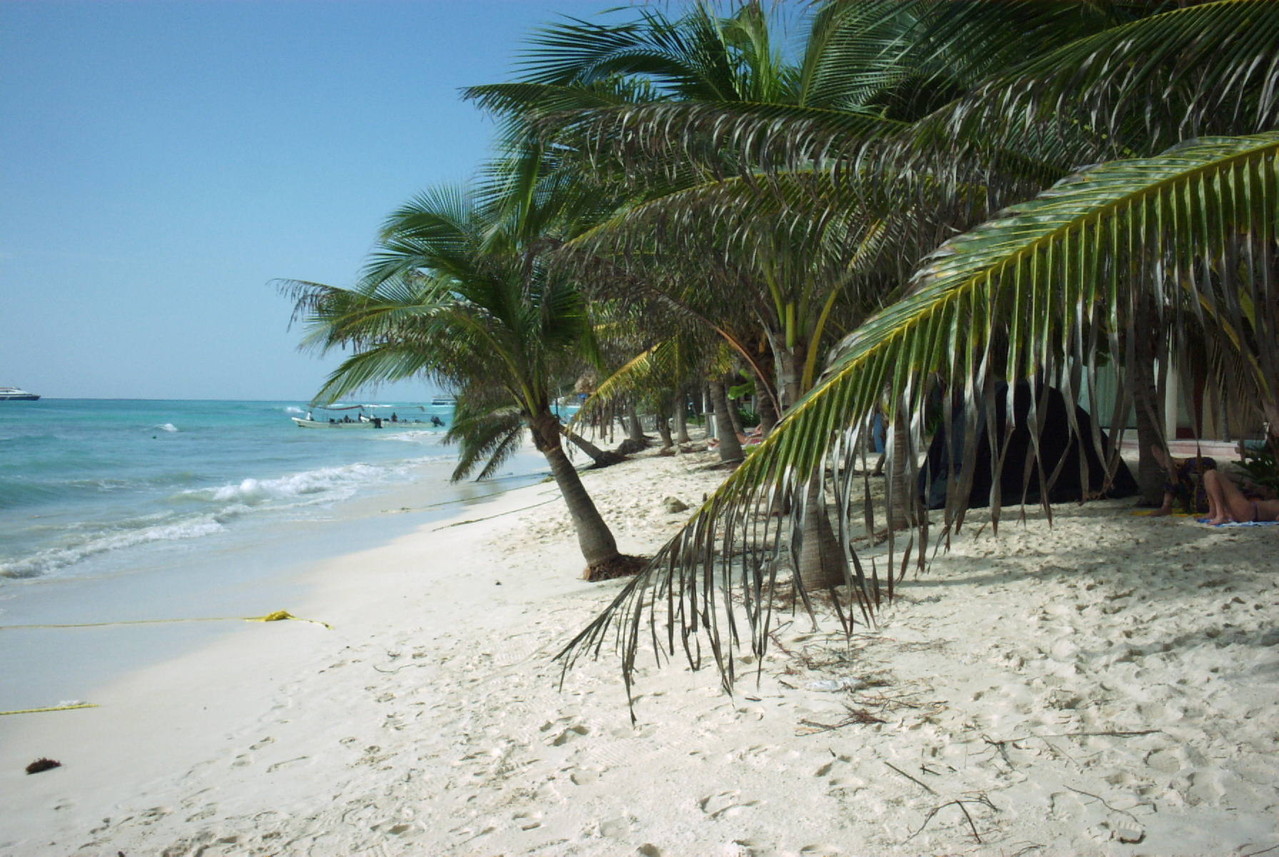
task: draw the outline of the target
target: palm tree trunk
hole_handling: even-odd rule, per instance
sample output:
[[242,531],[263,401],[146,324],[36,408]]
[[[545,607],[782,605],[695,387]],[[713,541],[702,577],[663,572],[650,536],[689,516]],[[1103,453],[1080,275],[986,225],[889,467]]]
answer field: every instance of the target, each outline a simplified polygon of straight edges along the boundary
[[1140,321],[1133,325],[1132,358],[1128,373],[1128,382],[1134,405],[1139,447],[1138,481],[1143,505],[1157,506],[1162,503],[1164,472],[1152,453],[1152,447],[1164,447],[1165,437],[1161,427],[1162,404],[1159,400],[1154,368],[1158,344],[1156,338],[1157,324],[1155,307],[1148,301],[1138,307]]
[[777,423],[780,417],[774,406],[772,397],[766,395],[759,397],[758,410],[762,434],[766,436]]
[[598,468],[608,467],[626,460],[625,456],[601,449],[567,427],[561,424],[561,431],[564,437],[576,447],[592,459],[594,466]]
[[888,524],[892,530],[901,530],[912,526],[918,521],[918,501],[916,487],[913,483],[911,466],[908,459],[910,452],[907,421],[899,409],[893,419],[893,437],[891,453],[888,457],[888,478],[891,482],[892,494],[893,499],[888,508]]
[[688,430],[687,411],[688,407],[687,400],[682,390],[676,397],[673,411],[674,431],[674,437],[677,444],[686,444],[691,442]]
[[675,445],[668,416],[660,411],[654,417],[657,431],[662,440],[662,450],[671,450]]
[[536,418],[532,427],[535,445],[547,460],[554,479],[568,508],[583,556],[587,563],[586,579],[591,580],[596,569],[608,568],[622,558],[618,551],[614,537],[586,490],[577,471],[567,457],[561,443],[561,426],[557,419],[547,411]]
[[822,480],[823,474],[820,469],[811,477],[805,490],[801,542],[798,563],[798,574],[805,592],[810,593],[843,585],[847,582],[847,563],[826,509]]
[[735,401],[731,400],[727,397],[727,391],[725,391],[725,412],[731,426],[732,430],[735,435],[744,435],[744,426],[742,425],[740,411]]
[[802,348],[791,348],[779,347],[774,341],[775,361],[777,368],[777,386],[783,408],[790,409],[802,394],[802,372],[804,357]]
[[721,382],[713,382],[710,387],[713,404],[717,435],[719,443],[718,448],[721,462],[732,462],[741,461],[744,456],[741,444],[736,431],[729,417],[729,403],[725,389],[725,385]]
[[627,405],[626,420],[628,439],[642,448],[647,447],[648,443],[647,438],[645,437],[637,409],[634,404]]

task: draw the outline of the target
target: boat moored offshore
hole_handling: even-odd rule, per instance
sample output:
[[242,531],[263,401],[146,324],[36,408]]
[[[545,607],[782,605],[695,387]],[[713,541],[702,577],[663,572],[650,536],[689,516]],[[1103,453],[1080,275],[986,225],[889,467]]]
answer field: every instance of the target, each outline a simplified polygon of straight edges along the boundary
[[[427,419],[400,416],[393,406],[373,405],[355,405],[324,408],[322,410],[337,413],[317,416],[309,410],[304,417],[290,417],[298,427],[354,430],[371,429],[427,430],[444,427],[446,423],[437,416],[432,416]],[[424,411],[419,405],[416,410]]]
[[34,401],[40,399],[40,395],[14,387],[6,386],[0,386],[0,401]]

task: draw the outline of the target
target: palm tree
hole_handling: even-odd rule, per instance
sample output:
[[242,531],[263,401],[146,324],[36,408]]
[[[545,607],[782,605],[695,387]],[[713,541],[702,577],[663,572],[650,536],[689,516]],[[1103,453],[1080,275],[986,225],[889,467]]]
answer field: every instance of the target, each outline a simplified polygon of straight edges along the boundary
[[[532,41],[519,82],[470,88],[467,96],[505,117],[513,126],[544,133],[555,124],[555,118],[573,110],[626,109],[647,104],[783,103],[794,99],[797,69],[783,61],[773,42],[769,21],[758,2],[745,2],[731,16],[716,16],[708,6],[698,5],[676,20],[650,8],[638,11],[634,19],[618,24],[598,24],[573,20],[545,30]],[[707,176],[677,170],[669,175],[662,164],[657,173],[641,177],[628,164],[627,201],[613,215],[569,242],[584,264],[598,267],[600,258],[615,259],[622,275],[611,278],[612,284],[674,302],[713,325],[752,367],[766,395],[775,396],[774,373],[759,366],[749,345],[763,318],[780,354],[790,358],[796,338],[794,301],[775,285],[770,296],[763,274],[743,266],[716,264],[714,254],[662,252],[666,236],[655,234],[650,224],[639,226],[639,246],[622,246],[622,229],[641,223],[645,206],[635,205],[664,195],[694,192],[706,185]],[[596,173],[596,181],[617,185],[624,177],[602,171],[599,162],[586,171],[573,157],[590,157],[590,141],[574,137],[571,129],[556,126],[554,143],[570,171]],[[743,311],[743,296],[756,303],[754,315]],[[671,262],[693,259],[696,270]],[[737,315],[730,323],[723,320],[728,310]],[[749,316],[751,329],[744,331],[742,321]]]
[[[694,650],[689,636],[705,633],[727,687],[731,686],[741,610],[757,655],[767,646],[773,592],[786,564],[788,524],[758,523],[753,511],[778,491],[794,490],[828,468],[842,547],[854,567],[848,594],[868,613],[912,558],[921,568],[930,536],[926,517],[895,559],[892,540],[885,582],[874,565],[865,570],[849,538],[854,474],[847,457],[880,407],[910,428],[904,448],[889,449],[910,463],[923,442],[926,405],[934,390],[970,402],[969,415],[992,407],[995,380],[1058,384],[1072,403],[1096,388],[1099,353],[1107,352],[1123,372],[1142,310],[1153,307],[1161,337],[1205,336],[1215,344],[1220,383],[1250,389],[1273,426],[1279,421],[1279,268],[1275,267],[1279,203],[1279,104],[1279,5],[1251,0],[1159,7],[1123,3],[1025,4],[830,3],[821,11],[834,17],[878,7],[884,17],[854,32],[882,33],[899,24],[897,61],[867,85],[879,85],[886,114],[895,111],[911,69],[936,83],[942,78],[915,59],[967,39],[968,62],[951,78],[953,96],[893,136],[872,136],[840,118],[759,110],[684,111],[683,122],[667,107],[624,112],[632,136],[669,128],[670,150],[695,153],[736,141],[741,152],[769,150],[772,163],[824,173],[836,167],[840,181],[815,210],[879,205],[896,193],[915,253],[903,298],[872,316],[836,347],[819,382],[603,614],[564,650],[565,667],[587,652],[598,652],[614,626],[628,687],[645,622],[667,627],[665,647]],[[952,490],[943,517],[943,538],[960,529],[968,492]],[[1051,17],[1074,16],[1070,38],[1053,43]],[[866,46],[836,27],[827,36],[847,53]],[[921,239],[948,229],[962,234],[930,247]],[[624,114],[616,109],[589,119],[604,128]],[[961,456],[969,469],[977,449],[969,442]]]
[[418,376],[428,376],[457,392],[457,409],[449,437],[461,447],[455,481],[480,468],[482,478],[518,449],[525,430],[531,433],[534,445],[544,455],[571,515],[591,581],[633,572],[641,560],[620,554],[613,536],[588,494],[562,446],[563,427],[551,409],[553,382],[580,367],[595,351],[592,327],[582,296],[570,278],[554,275],[530,245],[512,239],[510,226],[464,192],[439,190],[422,194],[390,216],[360,284],[352,289],[295,281],[287,285],[307,331],[303,344],[323,350],[350,346],[354,352],[328,378],[315,400],[328,403],[365,385]]
[[[893,283],[877,276],[851,277],[847,258],[826,248],[856,244],[859,265],[886,253],[885,238],[893,229],[887,218],[858,210],[815,219],[804,202],[814,191],[811,181],[801,181],[782,192],[763,197],[749,181],[733,176],[747,160],[717,150],[689,168],[670,159],[654,160],[655,169],[645,171],[643,157],[625,164],[626,204],[567,242],[558,255],[595,270],[608,259],[623,273],[601,283],[605,291],[618,286],[669,303],[716,331],[749,367],[770,411],[779,413],[798,399],[815,381],[822,349],[879,301]],[[571,118],[581,112],[619,116],[623,125],[636,110],[676,108],[689,111],[717,105],[830,113],[829,63],[817,48],[799,66],[785,62],[775,47],[769,19],[758,2],[745,2],[723,18],[701,4],[676,20],[646,9],[633,22],[601,26],[578,21],[548,29],[537,39],[519,83],[472,88],[469,96],[549,138],[570,168],[581,168],[572,157],[587,157],[603,182],[591,125]],[[849,574],[836,551],[800,552],[806,579],[818,586],[843,585]],[[899,129],[902,122],[862,112],[842,120],[874,134]],[[811,545],[834,541],[824,516],[810,515],[802,529]],[[736,461],[742,454],[732,433],[721,433],[721,456]],[[714,209],[714,218],[691,223],[671,211]],[[605,104],[598,99],[600,87],[611,83],[627,96]],[[615,140],[635,140],[622,130]]]

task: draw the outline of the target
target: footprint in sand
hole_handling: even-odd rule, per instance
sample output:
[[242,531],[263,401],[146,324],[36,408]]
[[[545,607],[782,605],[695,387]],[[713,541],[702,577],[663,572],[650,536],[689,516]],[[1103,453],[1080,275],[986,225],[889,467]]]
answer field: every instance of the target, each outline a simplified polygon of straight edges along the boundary
[[599,780],[602,771],[598,769],[588,769],[582,768],[574,771],[570,776],[570,780],[573,784],[581,786],[592,784]]
[[310,757],[304,756],[294,758],[275,763],[266,768],[268,773],[273,773],[285,767],[295,763],[307,760]]
[[542,814],[539,812],[520,812],[513,815],[513,820],[520,830],[525,831],[530,831],[541,827],[541,822]]
[[[590,730],[585,725],[577,724],[562,730],[548,743],[552,746],[559,747],[578,737],[588,735]],[[538,730],[545,733],[555,729],[555,723],[547,722]]]
[[631,816],[620,816],[615,819],[610,819],[600,822],[600,836],[612,839],[619,839],[628,838],[634,828],[635,819]]
[[707,815],[712,818],[729,817],[735,815],[748,808],[757,805],[758,801],[742,801],[740,791],[729,791],[720,793],[701,799],[698,803],[699,808]]

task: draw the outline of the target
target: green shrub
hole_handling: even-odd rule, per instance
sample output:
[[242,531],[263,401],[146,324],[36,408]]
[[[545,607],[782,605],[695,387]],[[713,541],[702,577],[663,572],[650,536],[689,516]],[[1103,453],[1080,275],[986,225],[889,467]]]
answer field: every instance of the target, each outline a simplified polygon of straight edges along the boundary
[[1258,447],[1244,446],[1241,466],[1250,481],[1273,492],[1279,497],[1279,464],[1276,460],[1275,449],[1271,442]]

